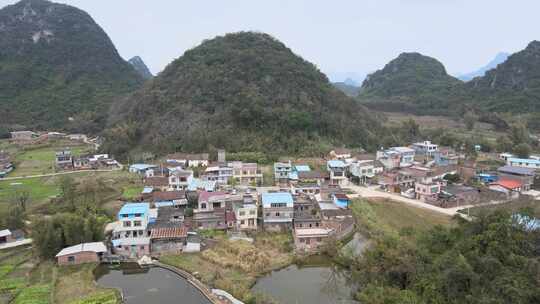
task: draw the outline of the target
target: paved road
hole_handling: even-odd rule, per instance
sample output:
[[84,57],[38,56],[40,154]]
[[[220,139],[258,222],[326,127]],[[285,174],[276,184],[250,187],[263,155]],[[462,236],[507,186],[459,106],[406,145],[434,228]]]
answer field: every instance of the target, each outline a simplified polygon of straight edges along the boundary
[[431,205],[414,199],[410,199],[402,196],[398,194],[381,191],[376,189],[378,187],[364,187],[350,184],[345,188],[350,188],[355,194],[350,195],[351,197],[380,198],[386,198],[390,199],[394,201],[401,202],[414,207],[426,209],[442,214],[450,216],[453,216],[457,214],[463,215],[457,211],[463,209],[473,206],[462,206],[455,208],[443,208]]

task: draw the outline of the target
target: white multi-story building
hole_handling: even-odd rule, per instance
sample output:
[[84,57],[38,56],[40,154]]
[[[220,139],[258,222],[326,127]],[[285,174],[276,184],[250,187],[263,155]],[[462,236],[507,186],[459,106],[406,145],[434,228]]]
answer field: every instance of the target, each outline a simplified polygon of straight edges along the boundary
[[414,161],[415,154],[415,150],[407,147],[392,147],[388,149],[383,151],[378,151],[376,158],[378,160],[383,164],[386,169],[390,169],[408,167],[413,165]]
[[211,165],[208,167],[206,169],[203,176],[203,180],[210,181],[214,181],[219,184],[224,185],[228,183],[231,178],[233,178],[233,168],[227,165],[228,164],[219,163],[217,164]]
[[339,185],[341,186],[346,185],[347,181],[346,170],[347,172],[347,164],[344,162],[340,160],[331,160],[327,162],[327,170],[329,171],[330,175],[330,184],[335,185]]
[[150,239],[147,227],[150,216],[150,209],[148,203],[126,203],[121,209],[118,214],[118,220],[115,224],[112,235],[112,243],[115,252],[121,255],[133,257],[141,257],[141,256],[150,254]]
[[239,161],[234,161],[229,163],[229,167],[233,167],[233,178],[235,178],[237,182],[243,185],[249,185],[253,184],[258,185],[262,184],[263,178],[263,174],[258,168],[258,163],[246,163]]
[[189,170],[177,169],[173,170],[169,173],[169,190],[174,191],[182,190],[186,190],[188,187],[190,183],[190,181],[193,177],[193,171]]
[[424,142],[413,143],[412,147],[418,155],[426,155],[431,157],[435,154],[434,153],[438,151],[438,145],[431,143],[431,141],[422,141]]

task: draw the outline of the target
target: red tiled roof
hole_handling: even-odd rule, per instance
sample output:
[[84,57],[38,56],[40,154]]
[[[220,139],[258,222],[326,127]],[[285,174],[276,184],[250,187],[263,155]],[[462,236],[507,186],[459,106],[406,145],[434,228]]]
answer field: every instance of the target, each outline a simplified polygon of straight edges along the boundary
[[188,230],[186,227],[182,226],[177,226],[177,227],[155,228],[151,230],[151,236],[149,236],[153,239],[170,238],[176,238],[187,237],[187,234]]
[[500,180],[492,184],[503,186],[501,187],[503,187],[511,190],[519,188],[523,186],[522,182],[518,180],[508,179],[500,179]]

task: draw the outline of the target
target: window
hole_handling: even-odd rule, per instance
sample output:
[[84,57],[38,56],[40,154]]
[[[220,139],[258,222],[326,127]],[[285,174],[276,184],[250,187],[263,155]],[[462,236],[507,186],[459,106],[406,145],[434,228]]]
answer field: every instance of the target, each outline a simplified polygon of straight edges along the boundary
[[142,222],[140,221],[134,221],[134,227],[138,227],[142,226]]
[[201,209],[206,209],[207,207],[206,203],[201,203]]
[[131,221],[124,221],[123,223],[123,227],[131,227]]
[[255,215],[256,213],[256,211],[254,210],[250,210],[249,213],[251,215]]
[[121,216],[122,218],[126,218],[129,216],[126,214],[122,214]]
[[280,216],[280,212],[276,212],[275,215],[275,216],[279,217]]
[[141,213],[137,213],[136,212],[135,217],[140,217],[143,215]]
[[68,256],[68,262],[75,262],[75,256]]
[[213,208],[221,208],[221,203],[219,202],[215,203],[213,203]]
[[302,243],[306,242],[305,241],[305,239],[303,238],[299,238],[299,241]]
[[241,222],[241,225],[243,225],[245,224],[245,220],[241,220],[240,224]]
[[145,249],[145,246],[140,246],[140,249],[143,250]]
[[241,216],[245,216],[245,211],[240,211],[239,214]]
[[266,213],[265,215],[266,217],[270,217],[270,213]]
[[271,203],[271,207],[274,208],[285,207],[288,205],[285,203]]

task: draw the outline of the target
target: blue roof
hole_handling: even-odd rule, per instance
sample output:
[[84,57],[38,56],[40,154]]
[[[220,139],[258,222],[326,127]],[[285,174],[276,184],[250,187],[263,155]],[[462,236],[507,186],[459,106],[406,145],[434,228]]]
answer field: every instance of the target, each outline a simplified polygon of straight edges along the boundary
[[329,160],[327,163],[329,167],[346,167],[346,165],[343,161],[339,160]]
[[153,192],[153,187],[144,187],[142,193],[143,194],[149,194]]
[[291,194],[287,192],[280,192],[276,193],[263,193],[262,195],[262,199],[263,207],[270,207],[271,204],[276,203],[286,203],[288,208],[289,207],[293,207],[294,202]]
[[540,160],[534,159],[530,159],[514,158],[510,158],[509,157],[508,162],[516,162],[530,164],[540,165]]
[[118,214],[119,216],[125,214],[129,215],[136,214],[142,214],[144,215],[148,213],[149,207],[149,203],[126,203],[121,209]]
[[157,168],[157,166],[156,165],[142,164],[134,164],[130,166],[130,170],[135,170],[139,171],[146,170],[153,168]]
[[296,165],[295,168],[297,172],[307,172],[311,171],[311,168],[307,165]]
[[298,180],[298,172],[294,171],[293,172],[289,172],[288,174],[288,178],[292,180]]
[[531,168],[527,168],[510,166],[504,166],[499,168],[498,167],[498,171],[504,173],[514,174],[519,175],[528,175],[532,176],[535,175],[535,169]]

